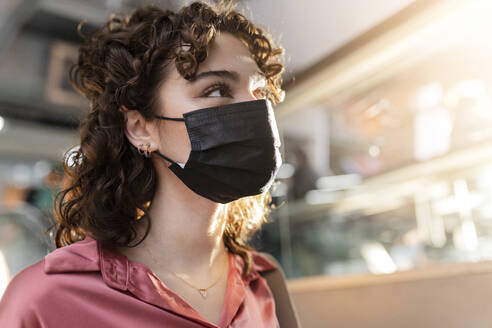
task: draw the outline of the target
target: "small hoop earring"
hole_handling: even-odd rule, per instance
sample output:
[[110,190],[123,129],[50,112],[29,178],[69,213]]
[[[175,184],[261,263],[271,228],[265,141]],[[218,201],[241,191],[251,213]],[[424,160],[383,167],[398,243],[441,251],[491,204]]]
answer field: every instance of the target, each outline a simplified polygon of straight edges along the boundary
[[137,148],[139,154],[143,155],[144,154],[142,150],[142,148],[144,145],[145,144],[140,144]]
[[144,151],[144,156],[147,158],[149,158],[151,152],[150,149],[150,144],[146,144],[146,149]]

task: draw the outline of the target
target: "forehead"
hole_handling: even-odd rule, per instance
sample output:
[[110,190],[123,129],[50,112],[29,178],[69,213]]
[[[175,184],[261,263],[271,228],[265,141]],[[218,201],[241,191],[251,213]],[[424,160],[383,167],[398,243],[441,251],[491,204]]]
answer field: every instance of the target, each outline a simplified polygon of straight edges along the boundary
[[205,61],[200,64],[197,73],[218,69],[227,69],[234,70],[242,74],[250,74],[258,70],[258,67],[245,43],[239,39],[239,38],[228,32],[218,31],[213,41],[209,46],[208,56]]
[[[246,77],[260,70],[258,67],[245,43],[229,32],[218,31],[214,39],[208,46],[207,58],[198,66],[197,74],[207,71],[220,70],[228,70],[238,72],[242,77]],[[184,78],[179,73],[174,65],[170,65],[164,84],[178,82],[176,81],[184,82]]]

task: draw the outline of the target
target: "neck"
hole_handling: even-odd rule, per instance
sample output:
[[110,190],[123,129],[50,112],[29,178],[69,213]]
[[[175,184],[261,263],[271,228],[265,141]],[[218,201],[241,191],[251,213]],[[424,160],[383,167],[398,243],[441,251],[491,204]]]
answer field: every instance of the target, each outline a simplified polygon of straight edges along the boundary
[[[190,190],[167,169],[161,179],[149,209],[149,214],[152,224],[149,233],[143,242],[132,248],[120,248],[119,250],[131,260],[142,262],[147,265],[155,271],[166,270],[176,272],[185,272],[191,275],[213,275],[220,271],[228,257],[227,251],[222,239],[226,221],[223,212],[225,206],[211,201],[196,194]],[[142,219],[137,231],[140,238],[144,234],[146,226],[146,220]]]

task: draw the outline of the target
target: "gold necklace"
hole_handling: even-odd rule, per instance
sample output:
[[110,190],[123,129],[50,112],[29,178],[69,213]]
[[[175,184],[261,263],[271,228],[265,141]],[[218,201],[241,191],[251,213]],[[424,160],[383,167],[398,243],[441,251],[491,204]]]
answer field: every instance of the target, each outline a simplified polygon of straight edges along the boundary
[[[205,300],[206,298],[208,289],[209,289],[216,285],[222,277],[225,271],[224,269],[219,277],[213,284],[206,288],[198,288],[194,286],[183,278],[178,275],[174,272],[166,269],[163,270],[170,272],[175,276],[180,279],[188,285],[197,290]],[[146,249],[153,261],[157,266],[159,265],[155,258],[151,252],[147,247],[143,247]]]

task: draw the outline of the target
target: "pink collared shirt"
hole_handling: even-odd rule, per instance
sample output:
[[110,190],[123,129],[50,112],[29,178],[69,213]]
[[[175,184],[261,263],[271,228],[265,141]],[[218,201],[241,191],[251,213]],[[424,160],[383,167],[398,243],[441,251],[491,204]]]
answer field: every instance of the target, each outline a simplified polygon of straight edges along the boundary
[[83,240],[55,250],[39,261],[18,273],[9,284],[0,302],[0,328],[55,328],[59,327],[82,328],[109,328],[116,327],[161,328],[232,327],[237,328],[280,327],[275,312],[274,299],[266,281],[259,273],[277,268],[278,267],[259,252],[252,252],[253,269],[246,279],[241,276],[243,262],[241,257],[229,252],[229,267],[225,300],[218,326],[203,317],[183,299],[164,284],[159,279],[145,264],[129,260],[125,255],[112,249],[102,247],[96,240],[87,237]]

